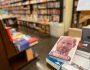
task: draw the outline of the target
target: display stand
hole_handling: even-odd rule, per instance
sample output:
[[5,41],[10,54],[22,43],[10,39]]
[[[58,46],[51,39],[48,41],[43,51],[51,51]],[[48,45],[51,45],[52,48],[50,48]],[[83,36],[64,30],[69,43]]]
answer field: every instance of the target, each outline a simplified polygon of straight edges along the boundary
[[[11,19],[13,20],[12,18],[14,18],[10,16],[10,17],[8,16],[8,17],[2,17],[0,18],[0,38],[1,38],[2,42],[1,42],[3,45],[2,47],[3,50],[2,50],[2,52],[0,52],[1,55],[3,53],[5,54],[3,56],[1,56],[1,58],[4,58],[3,61],[2,60],[0,60],[1,62],[2,63],[6,61],[6,64],[2,66],[6,66],[7,67],[7,70],[10,70],[11,69],[11,70],[17,70],[20,69],[22,66],[26,65],[26,64],[37,57],[33,51],[32,48],[29,48],[24,51],[21,51],[21,52],[16,49],[14,43],[10,40],[10,37],[8,35],[7,31],[6,31],[5,26],[6,26],[5,22],[3,20],[7,19],[6,20],[9,20],[10,19],[11,20]],[[18,25],[18,23],[15,22],[14,25]],[[14,20],[14,21],[17,21],[17,20]],[[4,58],[4,56],[6,57]],[[4,68],[2,70],[4,70]],[[14,17],[16,19],[16,18]],[[12,26],[13,27],[13,25]],[[16,26],[17,27],[17,26]]]

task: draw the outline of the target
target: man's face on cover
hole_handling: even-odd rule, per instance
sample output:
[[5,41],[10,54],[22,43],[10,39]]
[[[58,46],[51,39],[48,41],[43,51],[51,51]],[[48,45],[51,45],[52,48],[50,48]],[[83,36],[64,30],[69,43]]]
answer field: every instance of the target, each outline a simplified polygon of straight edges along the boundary
[[67,37],[69,38],[64,38],[59,41],[57,45],[57,50],[63,52],[68,52],[73,48],[75,43],[74,44],[74,39]]

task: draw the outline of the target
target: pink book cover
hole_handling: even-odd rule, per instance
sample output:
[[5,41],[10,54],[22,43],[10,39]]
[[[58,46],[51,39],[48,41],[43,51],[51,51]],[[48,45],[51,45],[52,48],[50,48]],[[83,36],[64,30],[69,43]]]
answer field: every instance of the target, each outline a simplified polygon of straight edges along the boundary
[[62,59],[65,61],[68,61],[70,65],[71,63],[71,62],[74,56],[77,49],[78,44],[80,40],[79,38],[75,38],[68,36],[61,36],[56,43],[52,49],[49,54],[51,56],[53,56],[57,58]]

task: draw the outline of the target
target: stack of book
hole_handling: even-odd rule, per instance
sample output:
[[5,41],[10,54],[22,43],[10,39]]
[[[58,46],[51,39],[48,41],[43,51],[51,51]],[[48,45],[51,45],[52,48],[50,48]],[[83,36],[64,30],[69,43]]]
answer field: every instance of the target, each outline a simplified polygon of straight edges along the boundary
[[87,53],[83,51],[77,50],[78,48],[78,46],[80,39],[75,37],[65,36],[61,36],[52,49],[49,54],[47,58],[46,59],[47,64],[48,63],[56,69],[59,70],[81,70],[79,69],[84,70],[89,70],[90,68],[90,53],[87,54]]
[[10,27],[6,27],[6,30],[8,35],[11,42],[14,43],[15,47],[18,51],[23,51],[38,43],[38,38],[36,37],[32,37],[28,35],[26,35],[20,32],[17,32],[16,29]]

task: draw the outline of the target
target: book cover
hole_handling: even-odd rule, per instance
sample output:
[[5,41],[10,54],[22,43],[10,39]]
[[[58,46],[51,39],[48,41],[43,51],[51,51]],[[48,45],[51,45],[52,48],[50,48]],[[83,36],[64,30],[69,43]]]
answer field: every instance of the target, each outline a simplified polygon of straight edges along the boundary
[[65,61],[69,63],[70,65],[71,63],[71,62],[75,54],[78,44],[80,40],[79,38],[75,38],[67,36],[61,36],[56,43],[50,52],[49,55],[57,58],[65,62]]
[[19,40],[18,42],[14,43],[16,47],[19,51],[23,51],[29,48],[29,44],[30,44],[27,40],[23,39]]
[[90,54],[90,44],[86,44],[86,45],[81,46],[83,47],[78,47],[78,50],[85,52]]

